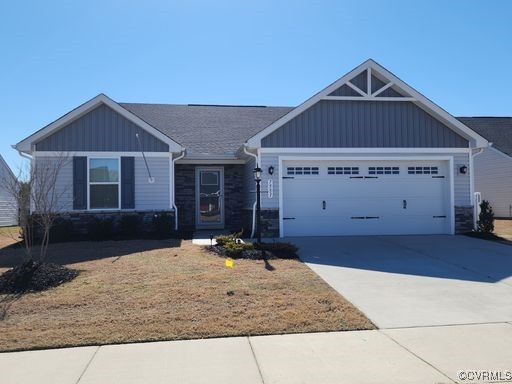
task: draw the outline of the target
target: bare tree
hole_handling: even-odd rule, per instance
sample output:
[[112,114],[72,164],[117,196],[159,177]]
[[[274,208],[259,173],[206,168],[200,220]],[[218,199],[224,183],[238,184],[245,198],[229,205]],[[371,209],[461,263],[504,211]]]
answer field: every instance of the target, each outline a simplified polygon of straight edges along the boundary
[[68,184],[59,183],[59,176],[62,170],[70,161],[69,157],[63,153],[57,156],[37,159],[27,168],[21,169],[17,178],[10,178],[2,180],[2,184],[17,204],[19,211],[19,224],[21,228],[26,261],[34,259],[33,251],[35,238],[40,239],[40,244],[38,261],[42,263],[46,259],[50,237],[50,232],[60,212],[66,208],[67,198],[70,188]]

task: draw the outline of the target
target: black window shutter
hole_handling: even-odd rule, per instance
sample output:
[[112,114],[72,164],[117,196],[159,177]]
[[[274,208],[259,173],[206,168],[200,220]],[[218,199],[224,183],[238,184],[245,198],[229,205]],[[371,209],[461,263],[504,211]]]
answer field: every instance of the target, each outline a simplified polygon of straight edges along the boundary
[[121,209],[135,209],[135,182],[134,161],[134,157],[121,157]]
[[76,155],[73,159],[73,209],[78,210],[82,210],[87,209],[87,157],[77,157]]

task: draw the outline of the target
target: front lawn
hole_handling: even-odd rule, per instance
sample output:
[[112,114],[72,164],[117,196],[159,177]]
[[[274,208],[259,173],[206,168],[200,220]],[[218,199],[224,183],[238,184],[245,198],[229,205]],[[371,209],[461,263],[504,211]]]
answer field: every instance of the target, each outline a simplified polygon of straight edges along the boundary
[[[268,263],[257,260],[234,260],[234,268],[225,268],[224,259],[188,241],[172,240],[135,240],[127,241],[85,242],[51,244],[49,261],[65,264],[81,272],[73,281],[47,291],[16,296],[0,294],[0,351],[67,346],[227,336],[369,329],[375,328],[364,315],[331,288],[304,264],[297,260],[272,260]],[[21,259],[21,249],[9,248],[0,249],[0,273]]]
[[495,220],[495,229],[494,233],[498,236],[512,241],[512,220]]

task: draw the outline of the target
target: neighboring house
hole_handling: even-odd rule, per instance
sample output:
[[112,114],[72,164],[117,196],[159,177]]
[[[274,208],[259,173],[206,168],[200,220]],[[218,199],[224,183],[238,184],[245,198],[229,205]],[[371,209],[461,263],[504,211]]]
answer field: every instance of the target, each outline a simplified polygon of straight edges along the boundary
[[18,209],[16,200],[9,191],[8,186],[15,177],[15,176],[1,155],[0,156],[0,227],[7,226],[13,226],[18,224]]
[[373,60],[368,60],[297,107],[221,106],[118,103],[101,94],[17,144],[16,149],[33,157],[35,162],[48,160],[64,154],[74,159],[62,172],[57,188],[68,187],[66,214],[77,224],[97,215],[119,216],[132,211],[147,217],[166,210],[176,218],[176,229],[217,228],[254,230],[255,187],[253,171],[257,164],[262,168],[262,229],[265,236],[353,235],[384,234],[450,234],[473,229],[473,154],[488,145],[487,140],[413,89]]
[[512,117],[460,117],[459,120],[477,132],[488,140],[493,145],[485,149],[482,153],[474,158],[475,178],[475,191],[481,193],[483,199],[488,200],[493,208],[496,217],[501,218],[512,218]]

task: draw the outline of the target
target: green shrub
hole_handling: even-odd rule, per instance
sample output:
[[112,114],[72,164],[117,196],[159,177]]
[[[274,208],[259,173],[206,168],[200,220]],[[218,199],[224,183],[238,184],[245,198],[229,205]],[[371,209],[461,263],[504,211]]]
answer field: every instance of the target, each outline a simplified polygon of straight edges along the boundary
[[88,234],[90,239],[96,241],[100,241],[109,240],[114,237],[114,227],[112,218],[104,218],[94,217],[90,222],[88,226]]
[[232,258],[240,258],[244,256],[244,251],[248,251],[253,249],[253,245],[252,243],[248,243],[240,242],[238,243],[234,241],[229,241],[223,245],[225,253],[226,256]]
[[120,233],[121,237],[128,238],[135,238],[140,235],[141,223],[141,217],[137,214],[130,214],[128,215],[122,215],[120,222]]
[[260,243],[262,244],[255,243],[253,248],[260,250],[267,251],[271,253],[275,256],[281,258],[297,258],[298,248],[294,245],[290,243],[274,242],[276,243]]
[[164,212],[163,213],[154,215],[152,220],[153,232],[154,235],[159,238],[168,238],[172,236],[172,228],[173,221],[171,216],[168,213]]
[[223,246],[228,243],[236,243],[237,239],[238,239],[242,236],[242,232],[238,232],[233,234],[225,235],[220,235],[216,237],[215,236],[216,243],[217,245],[222,246]]
[[488,233],[492,233],[494,230],[494,213],[492,207],[488,201],[483,200],[480,206],[481,211],[479,215],[477,226],[479,232]]

